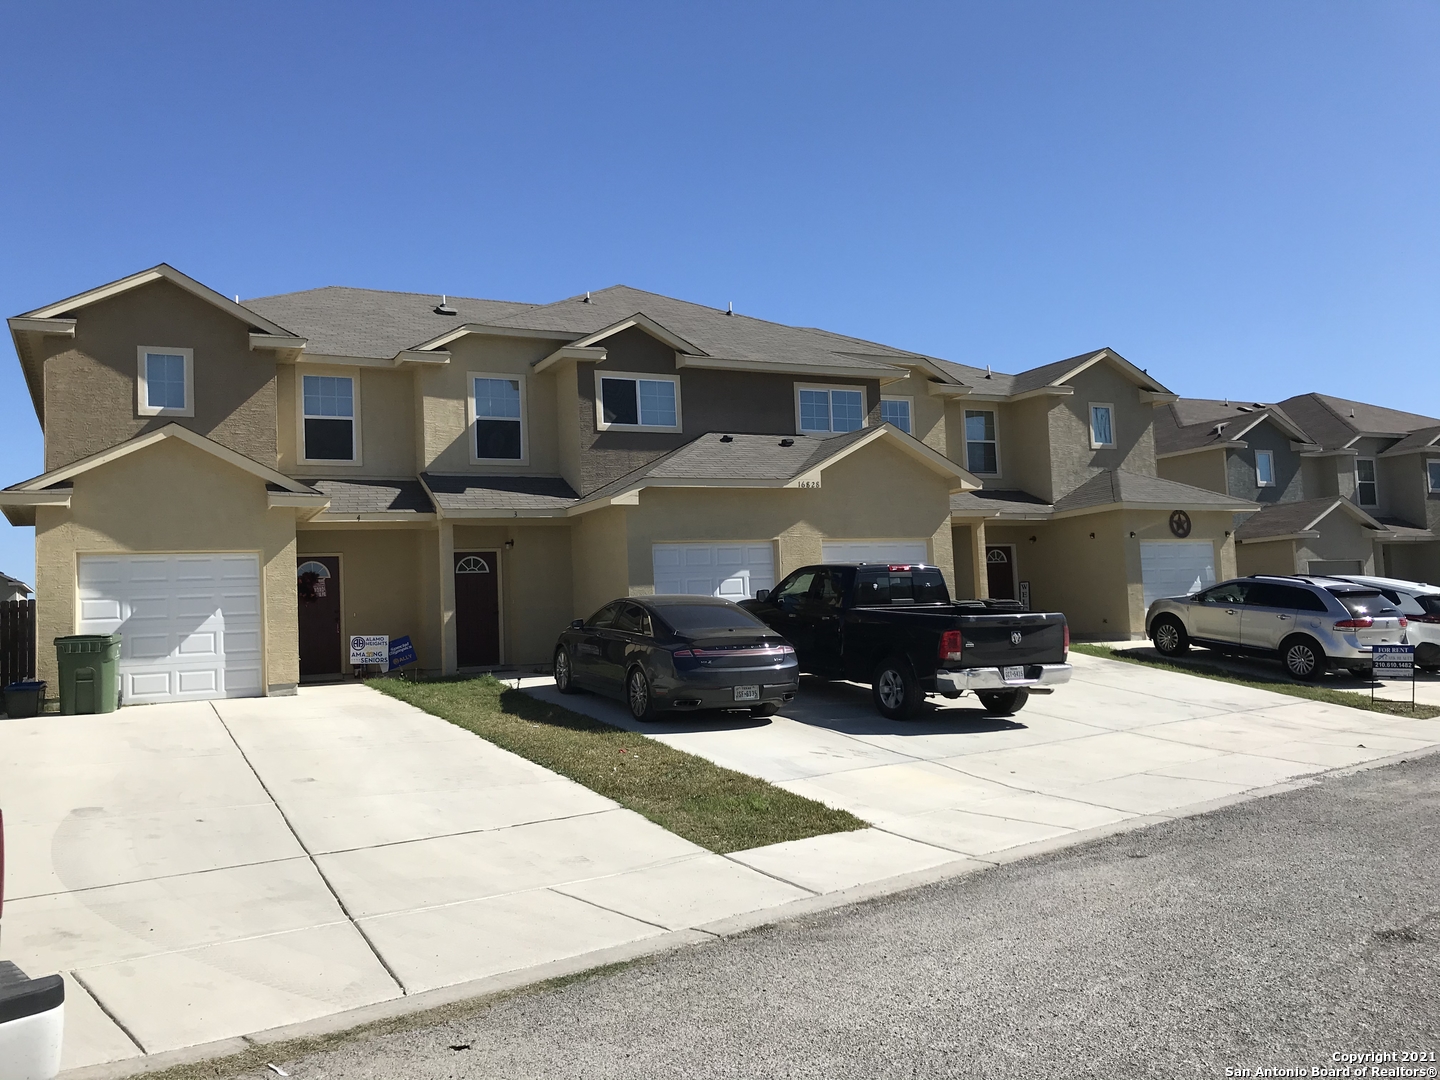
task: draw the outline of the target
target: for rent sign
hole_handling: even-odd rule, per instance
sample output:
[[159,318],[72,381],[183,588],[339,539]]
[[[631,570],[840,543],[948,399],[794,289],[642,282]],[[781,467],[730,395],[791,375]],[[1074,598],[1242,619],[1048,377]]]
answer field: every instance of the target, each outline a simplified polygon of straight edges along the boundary
[[1374,647],[1372,655],[1374,676],[1378,678],[1412,679],[1414,675],[1414,645],[1379,645]]

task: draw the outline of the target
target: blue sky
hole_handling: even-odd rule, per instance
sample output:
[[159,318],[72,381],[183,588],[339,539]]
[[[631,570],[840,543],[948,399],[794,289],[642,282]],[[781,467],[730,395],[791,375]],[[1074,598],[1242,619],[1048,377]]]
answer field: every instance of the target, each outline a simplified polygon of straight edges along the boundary
[[[0,187],[0,310],[12,315],[164,260],[225,293],[253,296],[330,284],[540,301],[620,282],[781,321],[814,325],[1011,372],[1108,344],[1182,394],[1272,400],[1313,389],[1428,413],[1440,413],[1440,182],[1440,8],[1431,3],[517,4],[22,4],[1,4],[0,131],[7,149]],[[2,484],[40,472],[42,441],[11,349],[0,367]],[[33,571],[32,530],[0,527],[0,569],[28,578]]]

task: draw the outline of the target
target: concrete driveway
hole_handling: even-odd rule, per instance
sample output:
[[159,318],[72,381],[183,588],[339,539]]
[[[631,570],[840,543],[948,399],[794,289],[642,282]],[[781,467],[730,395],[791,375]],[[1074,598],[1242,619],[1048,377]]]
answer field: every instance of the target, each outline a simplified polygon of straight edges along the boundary
[[465,731],[360,685],[304,689],[298,697],[138,707],[108,715],[0,721],[0,781],[6,830],[8,884],[1,955],[34,974],[62,971],[67,979],[65,1069],[216,1042],[574,958],[704,936],[684,929],[814,895],[704,850],[577,784],[495,747]]
[[[853,813],[887,833],[968,857],[987,859],[1010,849],[1123,822],[1185,815],[1221,800],[1321,771],[1351,766],[1440,743],[1440,720],[1406,720],[1073,653],[1074,680],[1050,696],[1036,696],[1011,720],[986,717],[971,698],[943,701],[915,722],[889,722],[874,711],[867,687],[807,680],[786,718],[727,720],[723,713],[636,726],[619,703],[588,694],[563,697],[544,679],[524,680],[529,693],[616,724],[645,732],[660,741]],[[791,867],[792,856],[830,837],[735,856],[778,877],[806,884]]]

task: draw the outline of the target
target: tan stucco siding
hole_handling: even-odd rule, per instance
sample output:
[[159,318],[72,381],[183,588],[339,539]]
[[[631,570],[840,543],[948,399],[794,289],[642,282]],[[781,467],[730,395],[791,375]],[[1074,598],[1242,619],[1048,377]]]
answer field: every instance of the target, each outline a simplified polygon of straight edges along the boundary
[[[1068,382],[1074,389],[1074,396],[1052,399],[1048,426],[1051,449],[1051,465],[1057,498],[1075,489],[1100,471],[1119,469],[1143,475],[1157,475],[1153,433],[1153,407],[1140,401],[1137,386],[1108,363],[1101,360]],[[1115,449],[1092,449],[1090,445],[1090,404],[1113,405],[1112,423]]]
[[1017,403],[970,401],[963,399],[947,400],[945,419],[947,457],[968,469],[965,423],[966,411],[993,411],[996,422],[998,471],[994,474],[976,474],[986,488],[1023,490],[1048,501],[1053,498],[1049,448],[1048,411],[1054,400],[1049,398],[1033,399]]
[[[499,552],[501,603],[502,662],[511,665],[540,665],[548,663],[559,634],[575,615],[571,573],[571,529],[567,524],[544,524],[517,526],[455,526],[455,552],[488,550]],[[514,546],[506,549],[506,542],[513,541]]]
[[630,507],[608,507],[581,515],[572,521],[572,575],[574,599],[573,609],[574,617],[586,617],[608,601],[630,593],[627,548],[627,515]]
[[952,557],[954,569],[954,597],[959,598],[977,598],[974,547],[976,541],[976,530],[974,526],[966,525],[952,526]]
[[262,604],[265,633],[265,682],[271,689],[291,687],[298,681],[294,510],[268,509],[265,482],[179,441],[172,438],[75,477],[71,508],[39,508],[36,535],[39,677],[57,687],[53,637],[75,632],[76,573],[80,554],[219,552],[257,552],[262,566]]
[[[312,477],[405,477],[415,475],[414,395],[416,378],[410,370],[304,364],[281,365],[277,381],[279,468],[287,474]],[[354,379],[359,403],[359,463],[323,461],[303,464],[298,460],[303,441],[303,415],[297,398],[304,375],[340,375]]]
[[925,375],[912,371],[906,378],[883,386],[881,392],[884,398],[902,398],[910,401],[912,435],[941,454],[948,455],[949,443],[946,398],[931,395],[928,391],[931,382]]
[[1311,561],[1360,561],[1362,573],[1374,573],[1374,544],[1375,532],[1350,516],[1344,509],[1336,509],[1317,525],[1318,537],[1296,541],[1295,559],[1302,572],[1308,572]]
[[1259,543],[1236,544],[1237,573],[1242,576],[1261,574],[1290,575],[1302,572],[1304,568],[1297,565],[1295,543],[1292,539]]
[[[45,339],[50,352],[44,362],[46,412],[45,435],[45,468],[50,471],[171,423],[180,424],[273,468],[277,460],[276,365],[271,352],[250,350],[247,325],[167,281],[157,281],[79,310],[74,339]],[[142,347],[193,349],[193,416],[141,416],[137,410],[138,349]]]
[[1227,486],[1226,450],[1222,446],[1211,450],[1158,459],[1157,469],[1159,477],[1224,494],[1228,493]]

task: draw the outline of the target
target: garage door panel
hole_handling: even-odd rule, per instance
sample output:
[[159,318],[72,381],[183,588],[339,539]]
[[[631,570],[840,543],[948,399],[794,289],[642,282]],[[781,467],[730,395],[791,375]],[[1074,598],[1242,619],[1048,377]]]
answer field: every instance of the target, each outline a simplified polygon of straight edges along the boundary
[[148,635],[144,634],[124,633],[122,652],[122,659],[141,660],[163,659],[171,654],[171,638],[169,634]]
[[120,605],[117,600],[109,599],[82,599],[80,603],[80,617],[82,621],[88,622],[103,621],[118,622],[122,618]]
[[754,596],[757,590],[774,588],[773,545],[766,543],[736,544],[674,543],[652,545],[655,593],[721,596],[736,601]]
[[1144,604],[1147,611],[1155,599],[1187,595],[1216,582],[1214,546],[1210,541],[1141,541],[1142,580],[1144,593]]
[[123,697],[126,702],[134,702],[144,700],[163,700],[172,696],[171,683],[171,673],[166,671],[122,673],[122,685]]
[[928,563],[928,545],[925,540],[911,540],[859,541],[834,540],[822,542],[822,559],[827,562],[916,563]]

